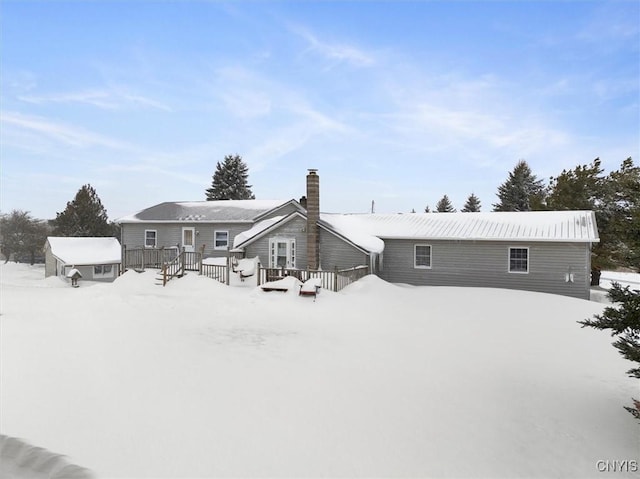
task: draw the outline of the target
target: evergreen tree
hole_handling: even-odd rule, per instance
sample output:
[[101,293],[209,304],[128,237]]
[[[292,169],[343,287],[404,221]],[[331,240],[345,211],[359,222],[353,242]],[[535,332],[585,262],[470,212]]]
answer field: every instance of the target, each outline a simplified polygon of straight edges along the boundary
[[532,172],[526,161],[520,160],[509,175],[507,180],[503,184],[499,186],[497,195],[500,201],[494,205],[494,211],[529,211],[543,208],[544,198],[544,190],[543,181],[538,179]]
[[439,212],[454,212],[456,211],[447,195],[445,194],[442,199],[437,202],[436,205],[436,211]]
[[256,199],[251,190],[251,185],[247,185],[248,173],[248,168],[240,156],[236,155],[226,155],[223,163],[217,162],[216,170],[212,178],[212,186],[206,190],[206,200],[233,200]]
[[[593,320],[578,321],[584,327],[591,327],[602,330],[611,330],[611,336],[618,336],[613,345],[625,359],[636,363],[639,365],[627,371],[627,375],[640,380],[640,291],[631,291],[629,287],[623,288],[615,282],[609,292],[609,298],[617,307],[607,307],[601,315],[595,315]],[[640,401],[632,399],[634,407],[625,407],[636,419],[640,420]]]
[[610,173],[607,177],[605,192],[606,204],[607,208],[601,213],[608,216],[608,234],[613,240],[611,244],[611,255],[619,266],[628,266],[635,267],[640,273],[640,167],[634,165],[632,158],[628,158],[622,162],[619,169]]
[[36,256],[40,256],[48,234],[49,228],[46,222],[32,218],[28,212],[19,210],[13,210],[10,214],[0,216],[0,235],[1,241],[0,248],[5,258],[5,263],[9,261],[12,254],[15,261],[22,260],[27,260],[32,264],[34,264]]
[[425,213],[431,213],[431,211],[429,205],[427,205],[424,210]]
[[548,207],[553,210],[595,210],[598,204],[602,204],[605,179],[602,175],[603,171],[600,159],[596,158],[590,165],[580,165],[571,171],[563,170],[559,176],[555,177],[551,177],[547,192],[546,202]]
[[473,193],[467,198],[467,200],[461,211],[464,212],[480,212],[481,208],[481,203],[478,197]]
[[54,235],[72,237],[105,236],[112,236],[113,232],[113,227],[109,224],[106,210],[103,206],[94,188],[89,184],[81,187],[72,201],[68,202],[64,211],[57,214],[54,222]]
[[552,177],[548,189],[547,206],[555,210],[591,210],[595,212],[600,241],[592,247],[592,285],[599,285],[600,270],[625,266],[640,266],[640,168],[635,167],[631,158],[626,159],[618,170],[604,176],[600,161],[597,157],[590,165],[581,165],[569,171],[565,170],[557,177]]

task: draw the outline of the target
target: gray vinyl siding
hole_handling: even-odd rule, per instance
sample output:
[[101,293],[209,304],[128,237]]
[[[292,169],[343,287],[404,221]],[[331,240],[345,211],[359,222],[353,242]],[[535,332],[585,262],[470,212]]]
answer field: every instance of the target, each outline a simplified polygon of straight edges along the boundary
[[364,265],[369,265],[369,258],[367,254],[333,234],[321,228],[320,231],[320,266],[325,271],[337,269],[342,269]]
[[[379,274],[382,278],[390,282],[418,285],[491,287],[536,291],[565,295],[589,300],[590,260],[590,248],[589,243],[513,242],[466,241],[397,240],[386,239],[383,261],[383,269]],[[528,273],[509,273],[509,247],[528,248]],[[414,248],[416,244],[431,244],[431,269],[414,267]],[[566,282],[566,275],[569,271],[573,274],[574,282]]]
[[[157,247],[173,247],[182,245],[182,228],[187,227],[194,227],[196,231],[195,247],[198,252],[204,244],[204,257],[226,257],[229,249],[233,248],[233,240],[236,235],[251,228],[252,223],[222,223],[218,224],[204,223],[190,223],[186,222],[177,224],[155,223],[128,223],[122,224],[122,234],[121,243],[129,249],[144,248],[145,230],[157,230]],[[215,250],[214,245],[214,231],[229,231],[229,247],[225,250]]]
[[45,247],[45,277],[53,276],[57,275],[57,259],[53,256],[48,240]]
[[76,269],[78,269],[82,275],[80,281],[85,280],[100,282],[111,282],[115,280],[118,276],[119,272],[119,264],[112,264],[112,275],[107,277],[94,276],[94,265],[80,266],[76,266]]
[[296,268],[301,269],[306,269],[307,265],[306,250],[307,246],[306,233],[306,220],[300,217],[295,218],[275,229],[268,234],[262,237],[245,247],[245,257],[250,258],[259,257],[261,265],[265,266],[269,266],[269,240],[276,237],[283,238],[294,238],[296,245]]
[[293,204],[286,204],[284,207],[278,208],[266,215],[258,217],[260,221],[278,216],[286,216],[292,213],[300,210]]
[[[267,235],[246,246],[245,251],[245,257],[252,258],[258,256],[262,265],[269,266],[269,240],[276,237],[281,238],[296,238],[296,267],[300,269],[306,269],[308,264],[306,256],[307,252],[306,219],[297,217],[272,231]],[[332,270],[336,268],[340,269],[369,264],[368,255],[357,248],[321,228],[320,233],[320,264],[323,271]]]

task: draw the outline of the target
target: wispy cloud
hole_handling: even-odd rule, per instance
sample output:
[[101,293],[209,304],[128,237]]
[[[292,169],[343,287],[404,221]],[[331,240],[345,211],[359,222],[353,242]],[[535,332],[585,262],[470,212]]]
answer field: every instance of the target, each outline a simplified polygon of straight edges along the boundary
[[84,104],[107,110],[120,110],[134,108],[147,108],[165,111],[171,111],[170,107],[159,101],[144,96],[139,94],[130,92],[122,88],[107,88],[105,89],[87,89],[75,92],[58,93],[42,95],[19,95],[18,99],[25,102],[39,105],[51,103],[66,104],[71,103]]
[[350,129],[347,125],[321,112],[314,109],[302,101],[298,104],[290,104],[289,107],[293,117],[285,124],[272,129],[262,139],[249,149],[247,156],[252,159],[252,168],[256,171],[261,171],[274,162],[296,151],[301,150],[312,141],[327,135],[335,139],[336,135],[347,133]]
[[350,127],[338,117],[315,106],[301,86],[288,83],[286,78],[269,77],[260,72],[244,67],[227,66],[216,71],[213,86],[214,94],[222,103],[227,113],[241,120],[238,137],[233,133],[225,139],[236,148],[240,145],[244,146],[246,157],[253,171],[260,171],[277,160],[303,147],[315,138],[325,135],[339,135],[348,131]]
[[322,40],[315,34],[303,27],[299,26],[291,26],[291,31],[306,41],[308,45],[308,50],[314,52],[331,61],[338,63],[345,63],[357,67],[369,67],[375,64],[376,60],[374,55],[362,49],[350,44],[337,42],[333,42]]
[[[0,118],[0,122],[3,126],[3,136],[10,135],[16,130],[21,133],[30,133],[46,137],[57,142],[71,147],[82,148],[95,147],[93,146],[115,149],[131,149],[130,145],[125,143],[74,125],[53,121],[44,117],[27,115],[14,112],[3,112]],[[21,138],[28,138],[26,135]]]
[[228,90],[218,93],[225,106],[233,115],[243,119],[257,118],[267,115],[271,112],[272,103],[268,95],[262,92],[238,87],[233,87]]
[[640,14],[640,8],[637,2],[605,2],[596,8],[589,19],[575,35],[577,40],[593,43],[609,45],[613,42],[622,41],[627,41],[631,39],[637,39],[640,34],[640,25],[637,18]]

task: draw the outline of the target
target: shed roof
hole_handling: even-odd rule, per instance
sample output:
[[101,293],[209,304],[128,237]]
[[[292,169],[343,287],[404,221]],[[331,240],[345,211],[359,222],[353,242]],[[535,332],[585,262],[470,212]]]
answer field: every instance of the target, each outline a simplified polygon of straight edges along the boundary
[[214,201],[170,202],[166,202],[147,208],[128,216],[118,219],[117,223],[128,223],[151,222],[156,223],[169,222],[252,222],[258,217],[293,200],[219,200]]
[[121,247],[119,242],[116,238],[110,237],[48,237],[47,240],[52,254],[57,258],[67,264],[74,265],[116,264],[121,262]]
[[595,217],[593,211],[532,211],[526,212],[444,213],[376,214],[322,214],[321,219],[346,236],[357,234],[360,238],[364,235],[385,239],[431,239],[454,240],[503,241],[593,242],[599,241]]

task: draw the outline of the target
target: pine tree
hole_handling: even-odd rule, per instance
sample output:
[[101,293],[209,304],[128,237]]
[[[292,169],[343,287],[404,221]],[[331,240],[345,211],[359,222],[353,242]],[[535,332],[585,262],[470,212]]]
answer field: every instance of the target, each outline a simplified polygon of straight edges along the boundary
[[526,161],[520,160],[509,175],[507,180],[503,184],[499,186],[497,195],[500,201],[494,205],[494,211],[526,211],[542,209],[544,200],[544,190],[543,181],[538,179],[532,172]]
[[64,211],[57,214],[54,222],[54,235],[71,237],[112,236],[113,232],[113,227],[109,224],[106,210],[103,206],[94,188],[88,184],[81,187],[72,201],[68,202]]
[[217,162],[216,170],[212,178],[212,186],[206,190],[206,201],[219,200],[235,200],[256,199],[251,190],[251,185],[247,185],[248,173],[248,168],[240,156],[236,155],[226,155],[223,163]]
[[[611,330],[611,336],[618,336],[613,345],[625,359],[639,364],[639,366],[628,370],[627,375],[640,380],[640,292],[630,290],[629,286],[623,288],[615,282],[609,292],[609,298],[617,307],[607,307],[601,315],[594,315],[595,319],[579,321],[582,327],[591,327],[602,330]],[[632,399],[634,407],[625,407],[636,419],[640,420],[640,401]]]
[[437,202],[436,205],[436,211],[439,212],[454,212],[456,211],[447,195],[445,194],[442,199]]
[[480,212],[481,208],[481,203],[478,197],[473,193],[467,198],[465,205],[463,207],[462,212]]
[[606,179],[605,197],[608,208],[602,213],[608,216],[608,233],[614,241],[611,242],[611,252],[612,256],[619,266],[633,266],[640,272],[640,167],[634,165],[632,158],[628,158],[622,162],[619,169],[611,172]]
[[425,213],[431,213],[431,211],[429,205],[427,205],[424,210]]
[[635,166],[631,158],[624,160],[620,168],[606,176],[603,175],[600,159],[596,158],[591,164],[578,166],[572,170],[564,170],[558,177],[552,177],[548,189],[547,206],[555,210],[594,210],[600,241],[592,247],[592,285],[599,285],[600,270],[625,266],[638,267],[640,263],[640,168]]
[[602,176],[603,171],[600,159],[596,158],[590,165],[580,165],[572,170],[563,170],[561,174],[556,177],[551,177],[547,192],[546,202],[548,207],[553,210],[595,210],[597,204],[602,202],[605,182],[605,177]]

